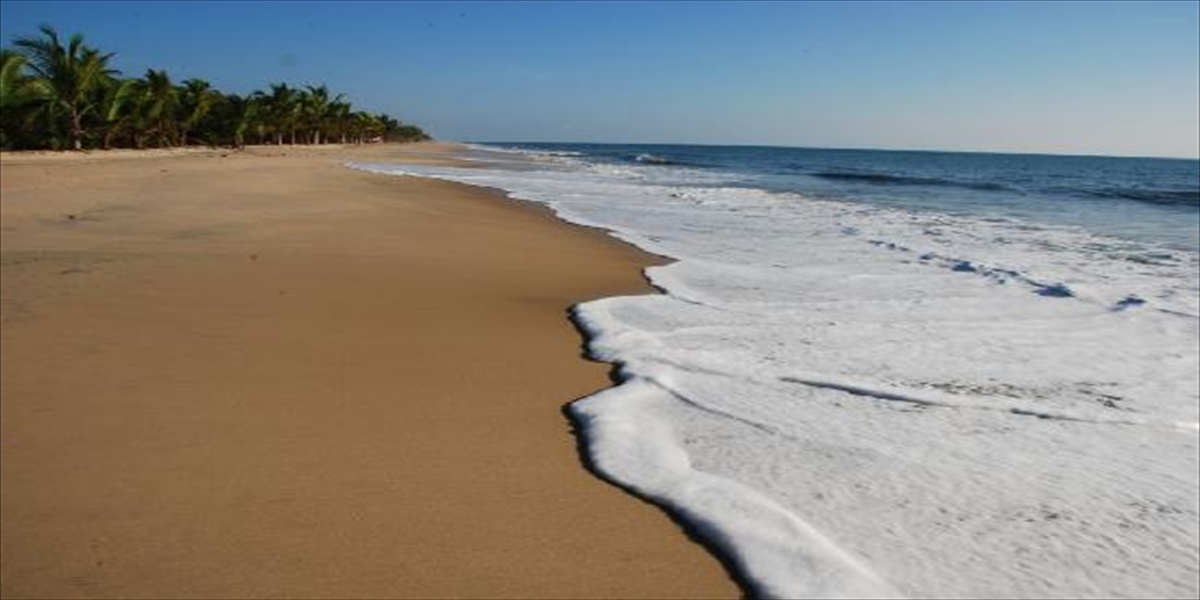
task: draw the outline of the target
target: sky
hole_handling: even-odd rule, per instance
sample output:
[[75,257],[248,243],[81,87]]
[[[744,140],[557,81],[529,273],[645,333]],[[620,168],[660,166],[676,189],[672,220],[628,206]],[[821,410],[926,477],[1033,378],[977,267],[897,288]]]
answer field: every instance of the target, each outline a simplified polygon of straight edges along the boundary
[[89,45],[117,54],[111,63],[125,75],[140,76],[149,68],[165,68],[176,81],[199,76],[226,92],[246,93],[280,80],[294,85],[327,84],[359,107],[420,125],[437,138],[468,141],[532,141],[724,144],[1190,157],[1200,156],[1200,2],[611,2],[178,2],[69,2],[0,0],[0,37],[5,45],[47,23],[64,35],[81,32]]

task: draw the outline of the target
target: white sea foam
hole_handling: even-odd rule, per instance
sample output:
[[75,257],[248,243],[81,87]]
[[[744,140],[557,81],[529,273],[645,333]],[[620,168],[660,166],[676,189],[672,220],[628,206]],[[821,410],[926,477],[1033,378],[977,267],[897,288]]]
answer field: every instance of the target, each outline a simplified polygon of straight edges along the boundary
[[1196,597],[1200,592],[1198,498],[1200,487],[1200,259],[1192,253],[1094,236],[1084,231],[997,219],[971,219],[725,187],[694,187],[684,169],[632,177],[626,169],[591,165],[577,157],[556,157],[557,167],[525,171],[361,164],[354,168],[439,178],[506,189],[515,197],[549,204],[566,220],[607,228],[626,241],[679,261],[646,273],[664,295],[610,298],[584,303],[573,309],[595,358],[619,364],[620,384],[574,404],[595,466],[615,480],[674,509],[735,564],[762,595],[780,597]]

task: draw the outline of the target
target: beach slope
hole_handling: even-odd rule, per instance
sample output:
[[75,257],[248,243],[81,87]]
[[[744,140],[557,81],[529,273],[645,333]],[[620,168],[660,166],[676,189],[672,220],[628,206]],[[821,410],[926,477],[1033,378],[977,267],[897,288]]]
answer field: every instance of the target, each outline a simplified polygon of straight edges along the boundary
[[580,358],[580,338],[564,314],[571,303],[608,295],[649,292],[638,271],[654,257],[486,191],[444,182],[355,172],[342,166],[346,160],[442,160],[443,148],[285,149],[1,158],[2,345],[0,591],[4,597],[724,597],[739,593],[720,566],[658,510],[593,477],[582,466],[562,404],[608,385],[607,367]]

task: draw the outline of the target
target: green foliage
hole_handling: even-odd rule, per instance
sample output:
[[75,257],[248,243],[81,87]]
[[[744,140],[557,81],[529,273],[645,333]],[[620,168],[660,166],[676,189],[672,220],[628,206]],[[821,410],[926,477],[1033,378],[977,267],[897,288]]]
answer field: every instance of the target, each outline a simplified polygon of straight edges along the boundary
[[33,116],[38,105],[47,101],[49,94],[47,86],[40,80],[23,74],[27,61],[24,55],[5,49],[0,52],[0,146],[9,147],[14,141],[28,137],[35,128]]
[[52,27],[43,25],[40,29],[42,37],[19,37],[13,43],[26,58],[26,63],[35,76],[44,83],[48,92],[47,103],[57,104],[62,110],[43,113],[46,118],[66,119],[66,123],[56,123],[61,128],[64,124],[69,133],[72,146],[76,149],[82,149],[84,132],[83,119],[95,105],[88,100],[91,93],[113,72],[107,68],[107,62],[114,55],[104,54],[83,44],[83,37],[79,34],[71,35],[65,47],[61,42],[56,31]]
[[141,78],[123,78],[107,64],[112,57],[84,44],[83,36],[75,33],[63,44],[54,28],[42,25],[39,36],[15,38],[13,48],[0,50],[0,149],[44,149],[185,146],[198,143],[241,147],[245,144],[407,142],[431,139],[424,131],[383,114],[374,115],[354,109],[342,94],[332,94],[326,85],[292,87],[285,83],[271,83],[267,89],[243,96],[221,93],[203,79],[190,79],[176,85],[165,70],[148,69]]

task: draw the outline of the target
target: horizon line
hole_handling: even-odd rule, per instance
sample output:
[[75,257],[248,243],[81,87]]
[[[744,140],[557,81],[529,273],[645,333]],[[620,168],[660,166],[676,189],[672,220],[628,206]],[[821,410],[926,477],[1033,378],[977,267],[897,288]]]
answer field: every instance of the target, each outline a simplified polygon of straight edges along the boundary
[[883,152],[959,153],[968,154],[992,154],[1022,156],[1046,156],[1092,158],[1123,158],[1200,161],[1200,155],[1188,156],[1137,155],[1115,154],[1083,154],[1040,151],[988,150],[959,150],[924,148],[885,148],[826,146],[809,146],[774,144],[744,143],[690,143],[668,142],[600,142],[578,141],[534,141],[494,140],[490,141],[470,140],[459,140],[463,143],[482,144],[558,144],[571,145],[690,146],[799,149],[806,150],[837,150]]

